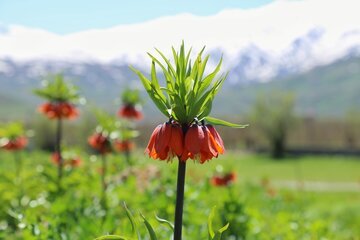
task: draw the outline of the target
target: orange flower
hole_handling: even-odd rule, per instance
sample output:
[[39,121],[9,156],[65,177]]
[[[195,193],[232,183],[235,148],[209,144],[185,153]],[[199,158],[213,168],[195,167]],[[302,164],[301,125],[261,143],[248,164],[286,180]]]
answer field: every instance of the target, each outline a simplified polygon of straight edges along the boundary
[[128,152],[134,149],[135,145],[134,143],[128,140],[120,141],[121,140],[117,140],[114,142],[114,146],[117,151],[122,152]]
[[2,148],[9,151],[15,151],[20,150],[26,147],[28,142],[28,140],[25,136],[21,136],[13,139],[8,140],[3,146],[2,144],[1,148]]
[[[81,165],[82,164],[82,160],[78,157],[74,157],[74,158],[67,159],[65,160],[64,158],[64,165],[70,165],[72,167],[77,167]],[[53,153],[51,157],[52,162],[56,165],[59,165],[60,162],[60,158],[58,153]]]
[[102,154],[105,154],[111,152],[111,145],[110,141],[107,137],[100,133],[95,133],[88,138],[88,142],[90,146],[97,150]]
[[134,119],[139,120],[143,118],[143,116],[141,112],[137,109],[136,108],[134,105],[130,104],[126,104],[119,110],[118,115],[122,117],[130,119]]
[[71,104],[67,102],[50,102],[42,104],[38,109],[39,111],[40,112],[44,114],[50,119],[60,119],[58,118],[72,119],[76,118],[79,114],[77,109]]
[[206,126],[208,130],[209,130],[211,134],[214,138],[215,141],[217,145],[217,149],[218,149],[220,154],[223,154],[225,151],[225,149],[223,141],[219,134],[214,127],[215,126],[213,126],[209,124],[206,125]]
[[77,167],[81,165],[82,164],[82,160],[78,157],[74,158],[73,158],[67,161],[68,164],[73,167]]
[[145,151],[151,158],[156,159],[165,160],[169,160],[175,156],[181,156],[183,149],[183,134],[182,129],[180,125],[174,122],[170,123],[168,122],[157,126],[151,136],[147,147]]
[[165,123],[156,127],[150,138],[148,145],[145,151],[152,159],[169,160],[175,156],[179,156],[181,161],[185,161],[189,159],[198,160],[201,164],[219,155],[224,153],[224,147],[222,139],[213,126],[209,125],[204,125],[192,124],[188,129],[184,138],[182,127],[174,121]]
[[192,124],[188,130],[185,136],[184,150],[181,157],[181,161],[185,161],[190,158],[190,159],[197,160],[201,163],[203,163],[210,160],[214,157],[218,158],[218,155],[224,153],[224,148],[223,143],[221,138],[213,126],[209,125],[202,125]]
[[236,178],[236,175],[233,171],[222,176],[213,176],[210,180],[211,184],[215,186],[227,186],[235,182]]

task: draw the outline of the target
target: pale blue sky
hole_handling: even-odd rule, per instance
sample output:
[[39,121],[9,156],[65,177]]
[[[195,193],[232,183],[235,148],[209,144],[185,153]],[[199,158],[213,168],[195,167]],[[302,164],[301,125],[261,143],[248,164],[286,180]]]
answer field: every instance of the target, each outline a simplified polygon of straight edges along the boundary
[[240,8],[245,9],[258,7],[272,2],[274,0],[125,0],[41,0],[0,0],[0,24],[8,25],[14,24],[45,29],[52,32],[63,34],[75,32],[83,30],[98,28],[106,28],[122,24],[137,23],[163,16],[172,15],[182,13],[190,13],[198,15],[212,15],[224,9],[235,8]]

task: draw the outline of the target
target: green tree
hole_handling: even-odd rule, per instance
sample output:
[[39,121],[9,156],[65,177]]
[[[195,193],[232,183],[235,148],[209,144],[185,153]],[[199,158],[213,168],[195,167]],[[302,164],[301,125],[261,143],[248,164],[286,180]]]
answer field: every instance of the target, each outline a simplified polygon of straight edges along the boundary
[[284,157],[285,152],[286,148],[286,141],[289,130],[295,123],[294,104],[294,98],[293,94],[289,93],[281,92],[272,92],[271,94],[259,96],[256,101],[251,114],[252,121],[255,127],[259,129],[269,142],[271,149],[271,153],[274,158],[278,159]]

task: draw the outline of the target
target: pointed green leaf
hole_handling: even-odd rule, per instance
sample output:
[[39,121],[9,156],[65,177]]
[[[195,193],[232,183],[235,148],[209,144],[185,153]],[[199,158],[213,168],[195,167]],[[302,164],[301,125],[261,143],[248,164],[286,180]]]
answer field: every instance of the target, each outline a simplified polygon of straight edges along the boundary
[[150,80],[145,77],[142,73],[131,66],[130,65],[130,69],[139,76],[140,79],[149,96],[158,108],[165,116],[169,117],[168,114],[168,107],[165,99],[162,98],[156,90],[156,88],[152,85]]
[[141,213],[141,217],[143,218],[144,222],[145,225],[147,229],[150,236],[150,240],[157,240],[157,237],[155,232],[151,225]]
[[156,51],[158,52],[165,62],[173,75],[174,77],[176,74],[175,70],[170,62],[165,56],[162,52],[155,48]]
[[212,223],[215,215],[215,211],[216,207],[215,205],[211,210],[210,214],[208,218],[208,227],[209,239],[213,239],[215,235],[215,233],[213,229]]
[[164,224],[169,227],[172,231],[173,233],[174,231],[174,225],[169,221],[165,219],[163,219],[159,217],[156,215],[155,214],[156,219],[159,223]]
[[229,223],[227,223],[227,224],[218,230],[215,235],[212,239],[213,240],[221,240],[222,234],[222,233],[228,229],[229,225]]
[[141,240],[141,237],[139,231],[138,231],[136,222],[132,214],[128,208],[127,207],[125,202],[124,201],[123,206],[126,212],[127,216],[131,223],[132,227],[132,234],[137,236],[137,239],[140,240]]
[[205,116],[205,120],[211,124],[215,125],[219,125],[224,126],[235,128],[244,128],[250,125],[248,124],[243,125],[231,123],[224,120],[219,119],[212,117],[207,116],[206,118]]
[[199,86],[198,94],[200,94],[207,89],[210,85],[212,81],[215,77],[216,75],[220,70],[222,62],[222,58],[221,57],[220,61],[214,71],[207,76],[200,82]]

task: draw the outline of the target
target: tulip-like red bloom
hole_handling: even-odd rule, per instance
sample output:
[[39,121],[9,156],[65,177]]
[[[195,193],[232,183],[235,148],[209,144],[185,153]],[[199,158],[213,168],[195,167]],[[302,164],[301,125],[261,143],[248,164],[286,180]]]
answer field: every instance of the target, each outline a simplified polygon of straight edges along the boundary
[[136,108],[134,105],[130,104],[125,104],[127,105],[122,106],[118,113],[119,116],[130,119],[134,119],[139,120],[143,118],[143,114],[137,109]]
[[134,149],[135,145],[134,143],[128,140],[120,141],[121,140],[116,140],[114,143],[114,147],[117,151],[122,152],[128,152]]
[[157,126],[151,136],[147,147],[145,151],[151,158],[156,159],[165,160],[169,160],[175,156],[181,156],[183,149],[183,133],[182,128],[179,124],[175,123],[170,123],[168,122]]
[[15,151],[20,150],[26,147],[28,142],[28,140],[25,136],[21,136],[13,139],[10,139],[3,145],[0,147],[2,148],[9,151]]
[[184,138],[183,129],[177,122],[167,122],[156,127],[151,136],[145,152],[153,159],[168,160],[175,156],[179,156],[181,161],[185,161],[189,159],[198,160],[201,164],[225,152],[223,141],[220,136],[212,125],[203,125],[193,124],[188,128]]
[[[78,167],[82,164],[82,160],[78,157],[73,157],[75,158],[64,159],[64,164],[65,166]],[[59,165],[60,163],[60,158],[58,153],[53,153],[51,157],[52,162],[56,165]]]
[[212,125],[202,125],[192,124],[186,133],[185,137],[184,148],[181,158],[182,161],[185,161],[190,158],[190,159],[197,160],[201,163],[211,160],[213,157],[217,158],[219,154],[223,154],[225,150],[224,147],[223,142],[220,136]]
[[62,118],[67,119],[72,119],[76,118],[79,114],[77,108],[76,110],[75,106],[67,102],[49,102],[41,105],[38,109],[41,113],[45,114],[49,119],[58,119]]
[[233,171],[222,176],[213,176],[210,180],[211,184],[215,186],[227,186],[235,182],[236,178],[236,175]]
[[105,154],[111,152],[111,145],[110,141],[107,137],[100,133],[95,133],[88,138],[88,142],[90,146],[98,151],[102,154]]

